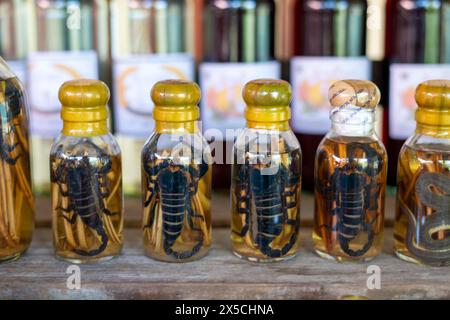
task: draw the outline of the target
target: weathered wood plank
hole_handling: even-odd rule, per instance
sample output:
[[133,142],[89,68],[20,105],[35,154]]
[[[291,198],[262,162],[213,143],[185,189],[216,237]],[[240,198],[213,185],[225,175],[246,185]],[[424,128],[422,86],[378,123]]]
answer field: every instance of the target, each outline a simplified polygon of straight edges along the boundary
[[[212,209],[213,223],[213,227],[228,227],[230,223],[230,206],[229,193],[225,190],[213,193]],[[126,226],[133,227],[139,227],[141,223],[141,206],[140,199],[134,198],[126,198],[125,203],[125,217]],[[37,215],[36,219],[38,227],[50,227],[51,214],[50,205],[50,199],[45,197],[39,197],[37,200]],[[312,226],[314,198],[312,193],[303,192],[301,199],[301,217],[303,226]],[[388,226],[391,225],[394,217],[394,206],[395,198],[389,195],[386,199],[386,221]]]
[[[102,264],[81,266],[81,290],[67,290],[66,285],[67,277],[66,268],[70,265],[54,258],[51,237],[51,230],[47,228],[39,228],[36,232],[32,246],[26,255],[18,261],[0,265],[0,299],[175,299],[341,299],[351,296],[386,299],[422,298],[435,299],[450,299],[450,268],[429,268],[404,262],[394,257],[392,251],[392,229],[386,231],[386,241],[383,255],[368,264],[339,264],[321,259],[312,252],[311,229],[303,228],[301,234],[301,250],[297,257],[284,263],[268,264],[249,263],[238,259],[230,253],[229,234],[228,229],[214,229],[214,247],[208,257],[200,261],[184,264],[170,264],[157,262],[142,255],[141,229],[126,229],[125,233],[126,239],[124,252],[120,257]],[[368,290],[366,284],[368,275],[366,271],[370,264],[379,266],[381,270],[381,290]]]

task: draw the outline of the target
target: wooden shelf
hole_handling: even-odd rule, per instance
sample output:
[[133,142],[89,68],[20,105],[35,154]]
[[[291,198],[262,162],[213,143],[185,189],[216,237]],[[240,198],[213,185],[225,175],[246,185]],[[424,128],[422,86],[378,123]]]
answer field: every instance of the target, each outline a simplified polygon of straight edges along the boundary
[[[295,258],[284,263],[266,264],[251,263],[238,259],[230,252],[229,229],[220,226],[226,219],[222,208],[223,218],[214,220],[217,226],[213,231],[213,246],[209,255],[200,261],[182,264],[170,264],[155,261],[144,256],[142,245],[142,233],[140,228],[128,227],[125,231],[125,247],[122,255],[111,261],[99,264],[81,266],[81,290],[67,290],[66,285],[67,277],[66,270],[69,264],[56,259],[53,254],[51,230],[47,225],[51,214],[39,212],[39,226],[36,230],[31,248],[26,255],[17,261],[0,265],[0,299],[248,299],[343,299],[354,296],[361,298],[376,299],[450,299],[450,267],[440,268],[431,268],[404,262],[394,257],[392,250],[393,241],[392,230],[389,226],[385,234],[385,246],[381,256],[369,263],[363,264],[341,264],[328,261],[320,258],[312,252],[311,228],[307,219],[301,231],[301,250]],[[366,284],[368,276],[366,268],[370,265],[378,265],[381,269],[381,290],[369,290]],[[128,217],[139,217],[138,212],[127,212]],[[312,203],[312,197],[308,196],[304,200]],[[138,200],[134,200],[135,209],[139,207]],[[131,226],[138,220],[129,219]],[[391,204],[387,212],[393,212]]]

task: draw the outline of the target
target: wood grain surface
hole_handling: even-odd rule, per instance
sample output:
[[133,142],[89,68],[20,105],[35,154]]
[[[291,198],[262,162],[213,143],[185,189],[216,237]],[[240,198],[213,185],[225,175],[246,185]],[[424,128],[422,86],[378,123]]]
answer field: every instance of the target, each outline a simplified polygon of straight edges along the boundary
[[[153,261],[143,255],[141,230],[137,228],[128,228],[125,232],[125,247],[122,255],[115,259],[101,264],[81,266],[81,290],[68,290],[66,286],[67,277],[66,270],[69,264],[56,259],[53,254],[51,228],[37,228],[31,248],[27,254],[17,261],[0,265],[0,299],[345,299],[349,298],[370,299],[450,299],[450,268],[432,268],[406,263],[394,257],[392,250],[392,230],[387,228],[385,246],[383,254],[372,262],[364,264],[341,264],[324,260],[315,255],[312,251],[311,228],[301,229],[301,250],[295,258],[284,263],[266,264],[251,263],[238,259],[230,253],[229,232],[227,228],[217,228],[213,230],[213,247],[209,255],[202,260],[183,264],[170,264]],[[367,270],[368,265],[378,265],[381,270],[381,290],[369,290],[366,285],[368,277]]]

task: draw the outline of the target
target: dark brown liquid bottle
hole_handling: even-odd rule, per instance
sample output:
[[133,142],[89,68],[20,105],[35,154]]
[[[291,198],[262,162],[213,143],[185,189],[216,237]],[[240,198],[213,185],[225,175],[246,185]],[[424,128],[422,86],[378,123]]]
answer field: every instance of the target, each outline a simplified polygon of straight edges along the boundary
[[387,0],[386,53],[390,61],[388,117],[389,121],[388,135],[386,143],[390,154],[388,183],[395,184],[397,157],[405,140],[414,133],[416,124],[414,118],[416,107],[414,96],[416,86],[423,81],[440,78],[445,79],[450,76],[450,0],[430,0],[426,1],[412,0],[401,1]]
[[203,60],[199,68],[199,82],[203,93],[201,107],[202,127],[208,140],[214,141],[211,145],[215,162],[213,173],[213,187],[220,188],[226,188],[230,187],[231,161],[231,151],[236,132],[226,130],[237,130],[245,127],[244,110],[244,103],[241,97],[241,91],[246,82],[258,78],[280,78],[280,66],[274,57],[275,1],[271,0],[256,1],[252,0],[226,1],[208,0],[204,2],[203,15]]
[[370,64],[365,56],[366,4],[365,0],[347,1],[324,1],[298,0],[294,8],[295,24],[294,38],[295,48],[294,52],[295,56],[291,61],[291,67],[290,80],[293,88],[292,119],[292,127],[298,138],[302,142],[304,159],[303,160],[304,169],[303,180],[304,188],[312,190],[313,186],[314,158],[316,150],[323,136],[330,129],[329,110],[327,98],[328,89],[333,82],[341,78],[362,79],[370,79]]

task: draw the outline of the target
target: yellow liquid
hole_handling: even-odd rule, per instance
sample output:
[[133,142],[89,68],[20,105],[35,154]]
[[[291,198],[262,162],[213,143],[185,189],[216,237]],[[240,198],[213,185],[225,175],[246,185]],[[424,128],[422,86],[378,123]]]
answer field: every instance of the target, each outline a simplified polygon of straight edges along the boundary
[[[53,237],[56,257],[75,263],[85,263],[102,261],[110,259],[120,254],[123,246],[123,205],[121,173],[121,156],[111,156],[112,168],[108,174],[98,177],[92,174],[92,193],[89,202],[85,202],[76,209],[70,208],[76,203],[72,195],[62,195],[68,191],[68,184],[71,177],[67,173],[67,169],[63,170],[66,181],[53,182],[51,186],[52,194],[53,226]],[[85,213],[81,207],[90,205],[94,206],[94,210],[86,213],[93,214],[93,218],[98,218],[101,222],[92,227],[77,212]],[[62,165],[61,158],[52,155],[51,160],[52,178],[55,179],[55,170]],[[95,183],[101,183],[101,191],[105,196],[95,191]],[[114,215],[107,215],[102,209],[101,204]],[[102,232],[106,233],[107,243],[101,236]],[[72,224],[64,216],[70,219],[77,215]],[[89,254],[78,254],[77,250],[91,253]],[[65,212],[60,208],[69,208],[71,212]],[[102,250],[102,245],[106,243],[106,247]]]
[[[211,197],[210,191],[211,185],[211,166],[208,166],[207,172],[195,182],[198,186],[196,192],[176,195],[165,195],[162,189],[157,187],[154,182],[149,182],[149,178],[154,181],[162,173],[159,172],[151,178],[145,170],[142,171],[142,188],[145,202],[153,191],[154,195],[148,206],[144,206],[143,222],[144,234],[144,247],[146,255],[157,260],[168,262],[187,262],[196,260],[205,256],[208,252],[211,245],[211,209],[210,205]],[[165,228],[170,222],[170,212],[164,213],[162,203],[166,203],[172,199],[179,199],[185,196],[191,206],[195,215],[191,219],[185,204],[180,205],[185,209],[175,210],[184,216],[177,221],[182,221],[181,227],[173,230],[166,231]],[[178,167],[170,166],[167,170],[173,173],[181,169]],[[191,177],[188,173],[188,166],[183,167],[184,174],[190,181]],[[175,240],[169,245],[167,245],[169,238]],[[198,169],[198,165],[192,163],[191,166]],[[187,190],[192,190],[188,185]],[[171,231],[175,234],[170,235]],[[176,200],[173,201],[180,203]]]
[[[383,240],[384,210],[384,204],[387,168],[387,159],[385,151],[377,141],[346,137],[334,140],[326,138],[318,148],[315,169],[315,210],[313,238],[315,251],[322,257],[332,260],[354,262],[367,261],[372,259],[381,253]],[[369,157],[378,168],[369,175],[367,171],[367,161]],[[360,143],[358,148],[348,148],[355,143]],[[347,181],[351,186],[344,187]]]
[[[5,144],[12,146],[16,145],[15,149],[10,151],[6,150],[0,154],[0,262],[9,260],[13,260],[17,258],[26,251],[30,244],[34,227],[34,200],[31,188],[28,130],[28,124],[23,97],[17,99],[6,98],[16,91],[21,90],[17,79],[12,78],[5,80],[0,80],[0,112],[1,139],[3,146],[0,147],[6,149]],[[15,164],[6,162],[8,160],[17,159]]]
[[[260,170],[266,169],[268,165],[246,163],[233,165],[232,174],[232,185],[231,190],[232,206],[231,235],[232,249],[235,255],[246,260],[257,262],[272,262],[283,261],[295,256],[299,246],[301,174],[301,154],[299,148],[288,153],[281,149],[280,154],[272,155],[273,159],[280,158],[280,163],[272,162],[271,166],[279,169],[270,174],[265,179]],[[264,183],[264,189],[273,191],[269,195],[256,191],[255,186]],[[298,178],[288,182],[294,176]],[[255,178],[250,178],[252,171]],[[247,174],[243,174],[246,170]]]
[[[404,146],[400,152],[398,168],[397,201],[394,235],[395,239],[395,253],[404,260],[412,262],[437,266],[450,265],[450,152],[447,146],[436,146],[430,148],[423,147],[419,151],[408,146]],[[432,174],[430,182],[424,184],[429,186],[422,190],[418,189],[418,182],[425,177],[424,174]],[[429,233],[437,247],[427,244],[426,239]],[[431,217],[438,218],[439,225],[431,226],[430,221]],[[435,184],[438,180],[442,179],[441,183]],[[433,199],[427,204],[427,198]]]

